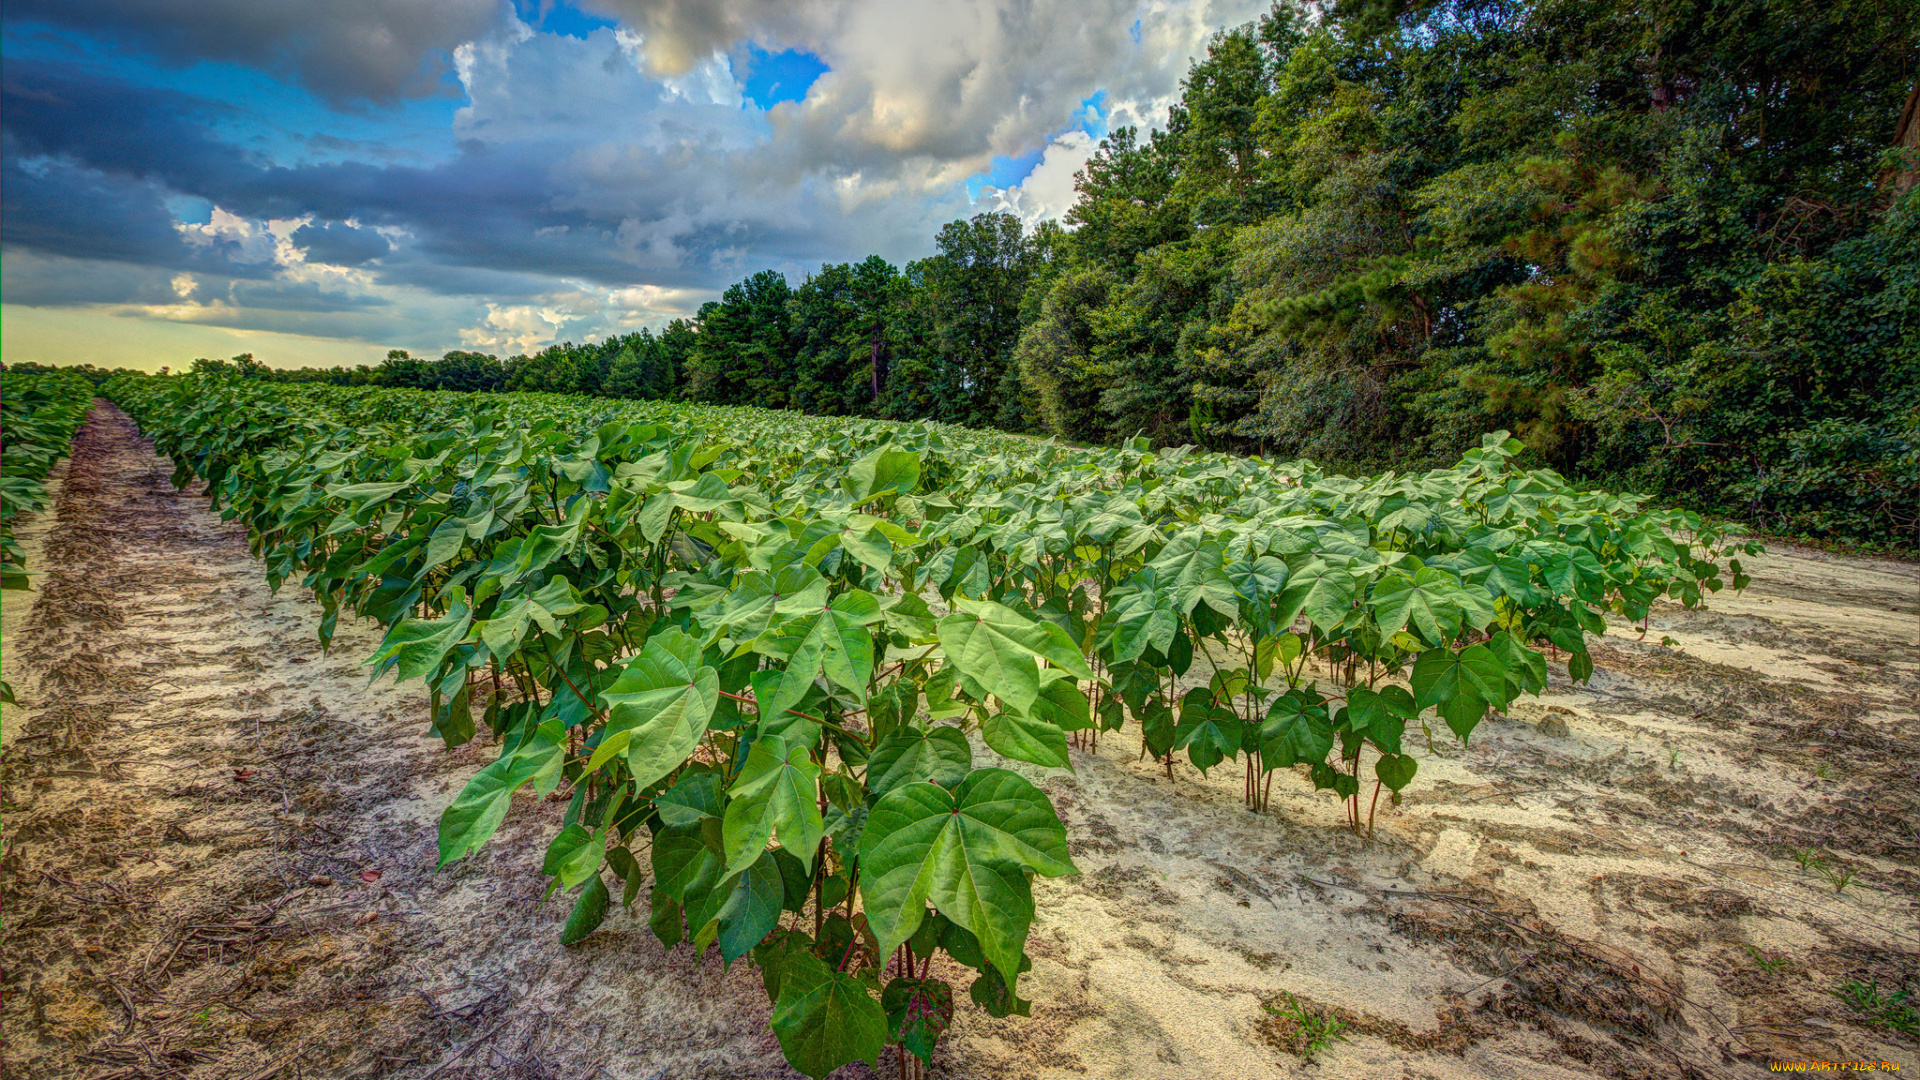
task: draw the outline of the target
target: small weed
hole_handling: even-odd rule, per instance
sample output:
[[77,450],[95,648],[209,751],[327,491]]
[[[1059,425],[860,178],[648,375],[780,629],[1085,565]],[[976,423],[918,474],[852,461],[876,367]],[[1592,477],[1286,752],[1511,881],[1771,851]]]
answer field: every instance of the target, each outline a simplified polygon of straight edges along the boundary
[[1663,636],[1660,640],[1661,647],[1672,647],[1681,644],[1678,640],[1668,636]]
[[1345,1031],[1349,1022],[1337,1018],[1318,1006],[1303,1006],[1292,994],[1282,991],[1286,1003],[1266,1002],[1262,1007],[1276,1019],[1275,1026],[1283,1048],[1307,1061],[1312,1061],[1317,1054],[1338,1042],[1350,1041]]
[[196,1027],[204,1029],[211,1026],[212,1020],[213,1007],[210,1005],[191,1015]]
[[1836,894],[1843,893],[1857,875],[1857,870],[1830,864],[1827,858],[1816,849],[1810,848],[1788,848],[1788,854],[1797,864],[1803,873],[1818,876],[1832,886]]
[[1820,763],[1814,770],[1814,776],[1818,779],[1824,780],[1828,778],[1828,767],[1826,763]]
[[1750,945],[1746,947],[1757,966],[1763,971],[1770,973],[1778,972],[1790,962],[1786,956],[1771,956]]
[[1911,1002],[1913,997],[1911,989],[1902,988],[1890,994],[1883,994],[1875,981],[1864,982],[1855,978],[1842,983],[1839,988],[1830,992],[1853,1009],[1868,1026],[1885,1028],[1908,1035],[1920,1035],[1920,1013]]
[[1677,765],[1681,752],[1677,749],[1672,749],[1669,755],[1669,771],[1677,771]]

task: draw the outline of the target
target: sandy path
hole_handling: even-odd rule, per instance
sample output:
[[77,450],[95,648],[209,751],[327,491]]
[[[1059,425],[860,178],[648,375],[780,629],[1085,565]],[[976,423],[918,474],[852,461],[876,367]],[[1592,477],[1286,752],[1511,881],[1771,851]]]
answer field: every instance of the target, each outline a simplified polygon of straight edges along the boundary
[[[1238,805],[1238,770],[1163,772],[1133,760],[1131,732],[1042,781],[1060,806],[1083,877],[1037,883],[1030,1019],[995,1022],[965,1004],[934,1070],[941,1077],[1708,1077],[1760,1075],[1770,1059],[1920,1061],[1914,1041],[1868,1025],[1829,992],[1849,978],[1920,985],[1914,566],[1789,551],[1756,560],[1754,589],[1698,612],[1661,609],[1645,641],[1621,625],[1596,647],[1598,676],[1485,723],[1468,750],[1442,745],[1369,844],[1343,830],[1340,805],[1296,776],[1276,777],[1272,811],[1256,818]],[[270,597],[240,533],[166,485],[168,469],[107,406],[82,434],[45,543],[46,584],[24,625],[8,618],[7,661],[27,705],[7,715],[3,1056],[8,1076],[513,1076],[634,1078],[790,1076],[769,1033],[757,974],[662,948],[625,914],[571,951],[554,944],[565,904],[539,905],[539,849],[560,807],[521,804],[488,851],[446,875],[433,873],[433,821],[488,749],[447,752],[426,737],[422,695],[364,681],[370,630],[344,627],[331,658],[312,646],[318,608],[295,586]],[[1308,1012],[1344,1018],[1349,1038],[1305,1059],[1283,992]],[[1841,892],[1820,871],[1857,874]],[[1819,855],[1803,871],[1791,849]]]

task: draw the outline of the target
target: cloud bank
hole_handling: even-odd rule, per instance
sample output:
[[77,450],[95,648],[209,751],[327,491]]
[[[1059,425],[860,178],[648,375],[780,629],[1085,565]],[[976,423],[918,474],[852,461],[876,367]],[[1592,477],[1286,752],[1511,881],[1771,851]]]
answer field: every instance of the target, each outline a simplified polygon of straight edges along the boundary
[[[586,8],[536,11],[465,0],[357,0],[337,5],[119,0],[25,0],[5,8],[4,146],[0,148],[0,221],[6,303],[93,310],[100,315],[285,332],[431,350],[459,346],[514,351],[623,331],[689,313],[739,277],[770,266],[792,275],[875,252],[897,262],[925,255],[941,222],[1005,208],[1031,220],[1063,213],[1073,202],[1072,177],[1110,125],[1160,122],[1185,70],[1214,30],[1255,16],[1250,3],[1099,0],[1089,5],[1010,0],[801,3],[585,0]],[[773,55],[812,82],[764,108],[744,86],[751,65]],[[992,172],[1010,159],[1033,164],[1020,178]],[[233,91],[248,79],[266,79],[269,93]]]

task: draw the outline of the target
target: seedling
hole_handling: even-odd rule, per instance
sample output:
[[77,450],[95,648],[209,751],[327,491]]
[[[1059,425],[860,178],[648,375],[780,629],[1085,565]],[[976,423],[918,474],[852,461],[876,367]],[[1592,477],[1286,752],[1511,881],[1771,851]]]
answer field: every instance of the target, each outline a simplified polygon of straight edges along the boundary
[[1745,947],[1757,965],[1763,972],[1774,973],[1782,969],[1789,963],[1789,958],[1782,956],[1771,956],[1750,945]]
[[1903,988],[1884,995],[1875,980],[1863,981],[1852,977],[1831,993],[1849,1006],[1868,1026],[1884,1028],[1911,1036],[1920,1035],[1920,1013],[1911,1002],[1914,998],[1911,989]]
[[1350,1025],[1321,1008],[1304,1006],[1290,993],[1282,991],[1286,1003],[1268,1002],[1263,1004],[1264,1010],[1277,1019],[1281,1037],[1286,1048],[1304,1060],[1310,1061],[1337,1042],[1349,1042],[1350,1038],[1344,1031]]

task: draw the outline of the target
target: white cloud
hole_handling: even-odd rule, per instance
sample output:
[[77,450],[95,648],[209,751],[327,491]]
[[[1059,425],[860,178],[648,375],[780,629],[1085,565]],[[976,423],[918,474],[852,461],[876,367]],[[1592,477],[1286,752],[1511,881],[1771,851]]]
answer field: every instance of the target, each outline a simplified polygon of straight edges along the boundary
[[[257,189],[282,181],[232,165],[231,186],[273,219],[246,217],[219,190],[192,190],[190,170],[174,186],[179,195],[216,204],[208,222],[172,226],[198,256],[227,259],[237,278],[225,281],[202,262],[170,262],[156,283],[130,279],[114,286],[163,318],[347,336],[429,349],[452,342],[507,353],[687,315],[739,276],[772,267],[797,278],[824,263],[879,254],[898,263],[926,254],[941,223],[987,209],[1010,209],[1029,222],[1064,214],[1074,201],[1073,179],[1098,142],[1082,125],[1084,101],[1105,92],[1100,126],[1161,125],[1183,77],[1213,31],[1257,17],[1267,0],[585,0],[624,21],[581,38],[537,32],[509,14],[451,51],[466,101],[451,121],[459,159],[425,167],[377,163],[300,173],[292,194],[264,200]],[[764,110],[744,98],[734,60],[745,45],[810,51],[829,66],[803,99]],[[312,261],[289,238],[297,228],[348,224],[380,233],[392,251],[353,268]],[[1001,157],[1038,151],[1041,161],[1017,186],[969,200],[964,184]],[[51,272],[8,254],[8,289],[22,272]],[[60,270],[58,295],[74,294],[82,277]],[[188,290],[167,277],[192,269]]]
[[1062,217],[1076,202],[1075,177],[1097,149],[1097,141],[1086,131],[1075,129],[1058,136],[1047,145],[1040,161],[1020,184],[1010,189],[988,189],[983,192],[983,203],[988,209],[1012,212],[1030,224],[1045,219]]

